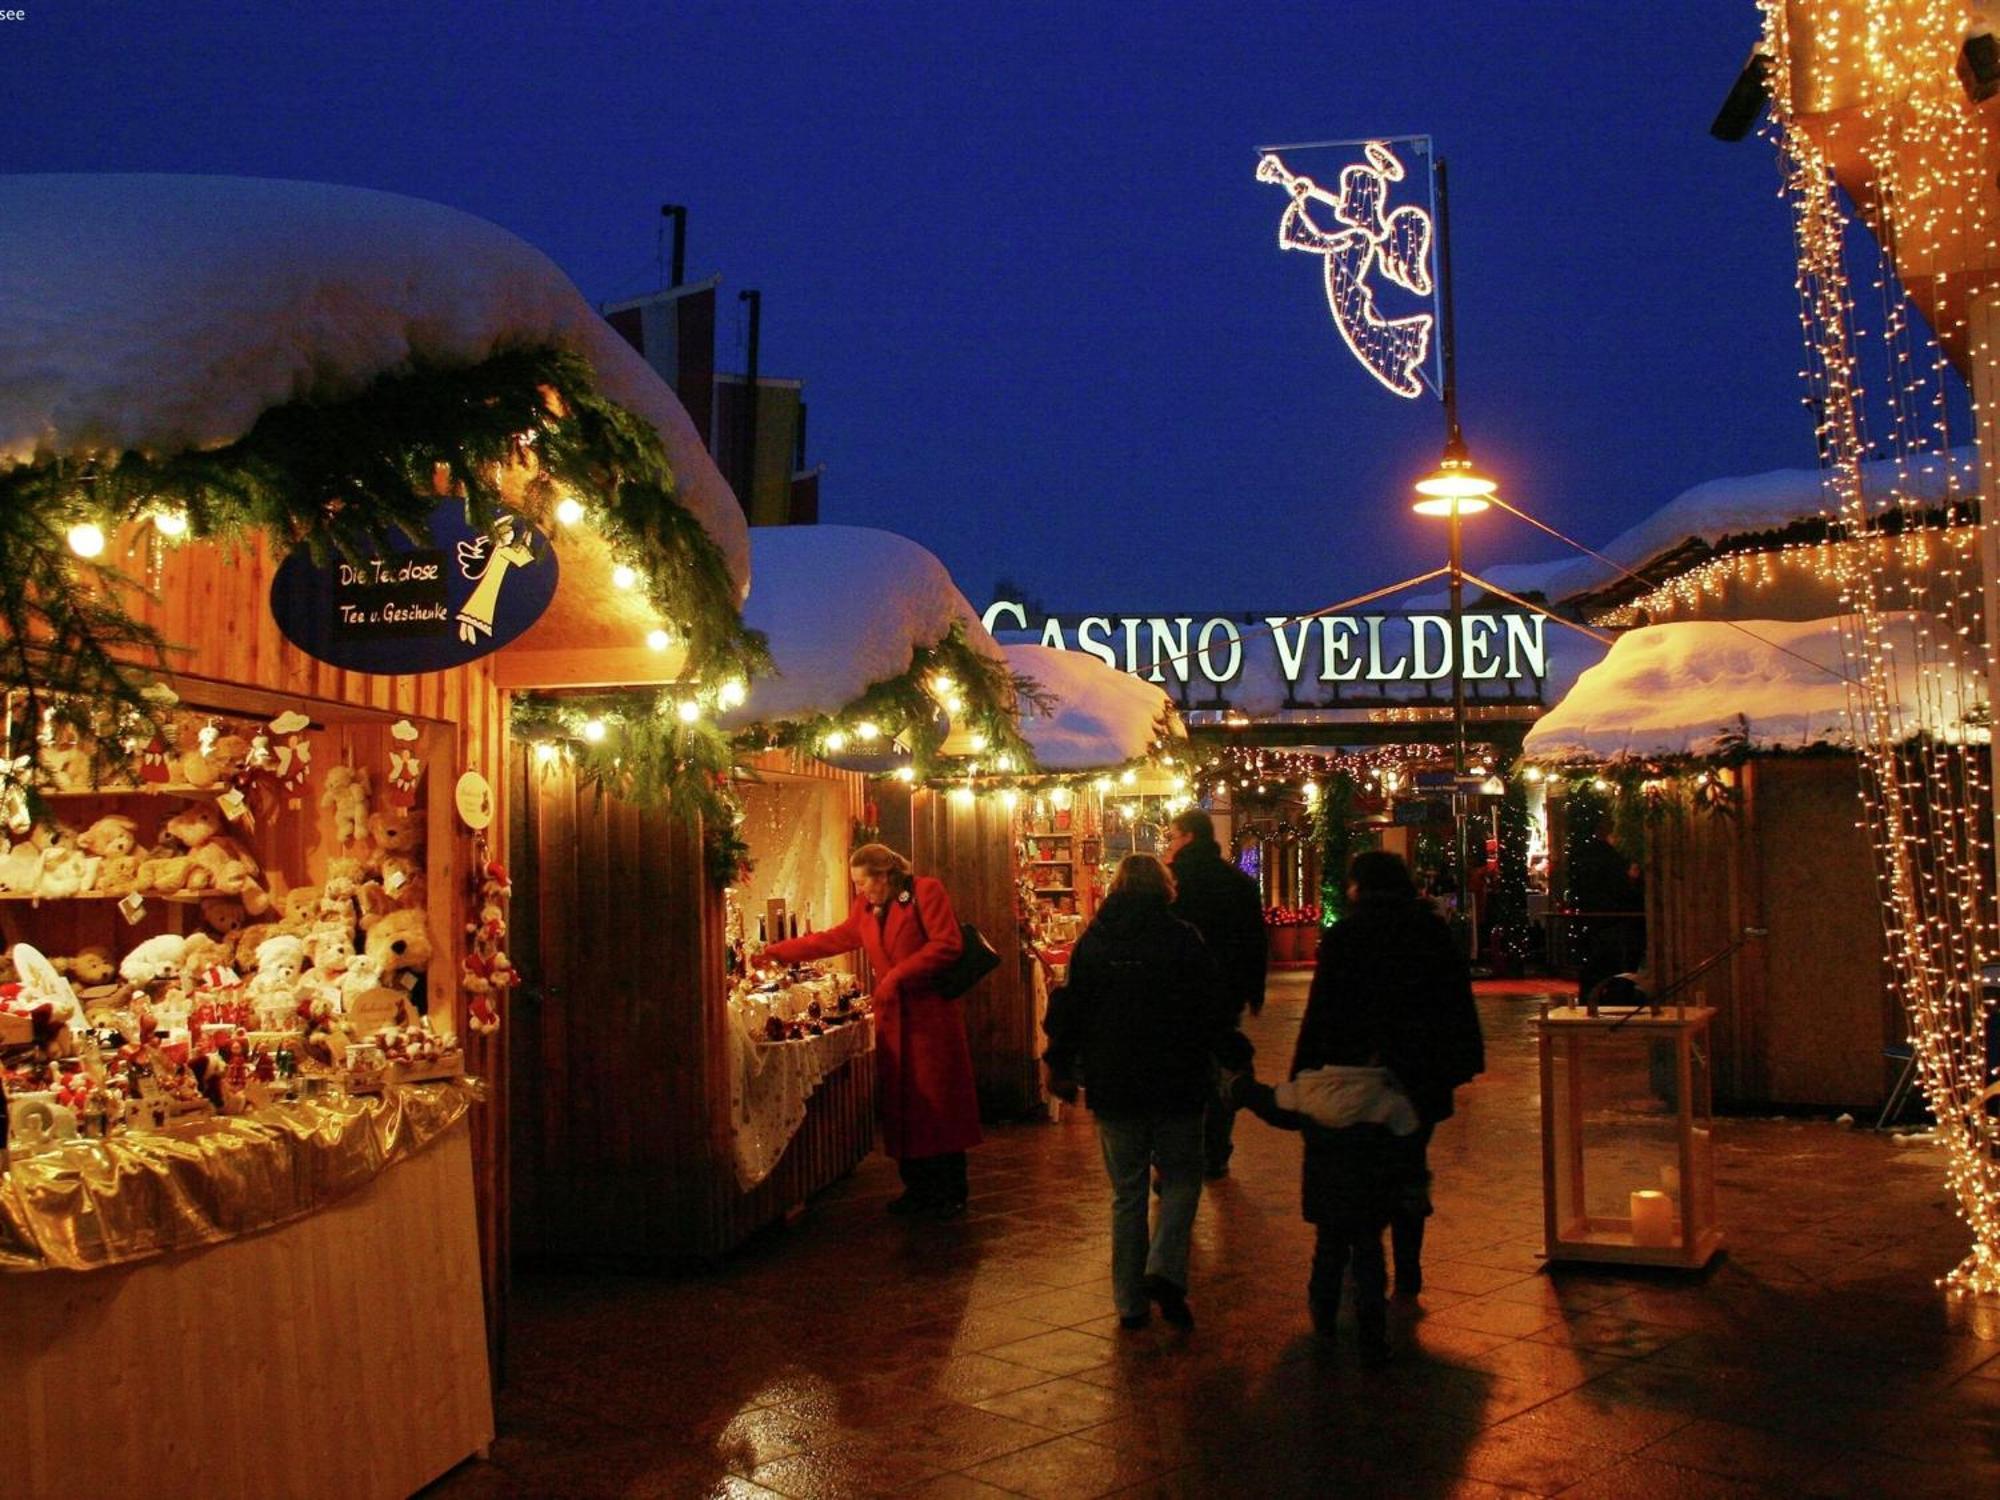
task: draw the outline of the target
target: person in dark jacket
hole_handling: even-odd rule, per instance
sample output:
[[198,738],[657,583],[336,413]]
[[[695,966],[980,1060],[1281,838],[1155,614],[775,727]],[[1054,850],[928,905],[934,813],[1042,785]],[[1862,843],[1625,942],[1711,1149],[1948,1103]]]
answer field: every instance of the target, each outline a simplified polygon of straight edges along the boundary
[[[1246,1008],[1257,1015],[1263,1006],[1269,944],[1258,883],[1224,859],[1208,813],[1188,808],[1173,818],[1166,854],[1178,890],[1173,913],[1199,930],[1219,970],[1225,998],[1236,1022]],[[1204,1139],[1205,1174],[1212,1179],[1226,1175],[1233,1148],[1234,1105],[1217,1088],[1206,1107]]]
[[[1168,1322],[1185,1329],[1194,1323],[1187,1299],[1189,1242],[1202,1188],[1202,1130],[1218,1053],[1240,1061],[1243,1044],[1221,990],[1216,966],[1197,931],[1170,911],[1175,885],[1165,866],[1151,855],[1135,854],[1122,861],[1103,905],[1073,950],[1066,986],[1053,997],[1045,1024],[1051,1091],[1073,1101],[1080,1077],[1095,1120],[1113,1195],[1112,1275],[1114,1299],[1123,1327],[1141,1327],[1155,1301]],[[1148,1238],[1148,1179],[1159,1170],[1161,1202],[1157,1224]]]
[[[1418,1128],[1392,1145],[1347,1131],[1306,1131],[1303,1216],[1321,1227],[1309,1290],[1315,1325],[1330,1332],[1346,1263],[1352,1258],[1365,1351],[1385,1355],[1381,1301],[1387,1286],[1377,1214],[1387,1221],[1394,1249],[1397,1297],[1414,1298],[1421,1290],[1421,1251],[1425,1221],[1431,1212],[1427,1146],[1436,1125],[1453,1113],[1453,1090],[1484,1070],[1484,1048],[1466,962],[1443,919],[1420,898],[1404,861],[1385,851],[1365,851],[1350,866],[1350,912],[1323,935],[1290,1075],[1294,1080],[1327,1066],[1385,1065],[1414,1109]],[[1253,1109],[1272,1102],[1241,1081],[1232,1091]]]

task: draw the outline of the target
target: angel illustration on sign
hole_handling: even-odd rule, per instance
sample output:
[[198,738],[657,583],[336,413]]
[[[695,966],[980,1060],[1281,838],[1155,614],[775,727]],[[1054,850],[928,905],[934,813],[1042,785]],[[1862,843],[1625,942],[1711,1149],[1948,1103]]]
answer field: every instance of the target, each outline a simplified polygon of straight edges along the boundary
[[[1311,178],[1290,172],[1276,153],[1265,153],[1256,167],[1256,180],[1282,186],[1292,195],[1278,228],[1281,248],[1319,253],[1323,258],[1327,298],[1335,325],[1358,360],[1386,387],[1400,396],[1416,398],[1424,387],[1419,372],[1428,356],[1433,317],[1427,313],[1386,320],[1376,307],[1369,279],[1374,269],[1405,290],[1427,296],[1433,288],[1429,265],[1432,224],[1424,210],[1406,205],[1385,213],[1390,184],[1404,179],[1404,165],[1384,143],[1366,143],[1367,164],[1343,168],[1337,194],[1324,190]],[[1315,223],[1307,209],[1313,202],[1329,207],[1339,228],[1328,230]]]
[[482,635],[490,637],[504,579],[511,568],[533,563],[532,531],[524,527],[518,529],[514,518],[501,517],[490,535],[456,545],[460,572],[467,580],[477,580],[477,586],[456,615],[460,641],[475,645]]
[[401,719],[391,727],[390,734],[395,743],[390,746],[387,785],[387,798],[391,805],[407,810],[415,807],[425,765],[416,747],[421,731],[407,719]]

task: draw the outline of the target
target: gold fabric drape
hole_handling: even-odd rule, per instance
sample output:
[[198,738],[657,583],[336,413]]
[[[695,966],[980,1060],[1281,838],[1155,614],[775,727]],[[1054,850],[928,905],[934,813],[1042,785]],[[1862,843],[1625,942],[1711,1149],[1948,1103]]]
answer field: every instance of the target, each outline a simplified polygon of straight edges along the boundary
[[201,1118],[152,1132],[122,1134],[14,1158],[0,1180],[0,1272],[97,1269],[220,1242],[311,1214],[365,1185],[380,1172],[441,1136],[485,1093],[477,1079],[389,1086],[381,1097],[335,1095],[275,1107],[253,1117]]

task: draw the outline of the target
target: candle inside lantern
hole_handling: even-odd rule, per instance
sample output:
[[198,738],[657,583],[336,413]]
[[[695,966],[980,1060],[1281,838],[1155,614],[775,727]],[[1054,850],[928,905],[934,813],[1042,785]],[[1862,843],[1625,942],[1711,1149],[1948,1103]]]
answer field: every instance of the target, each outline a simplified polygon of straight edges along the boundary
[[1646,1247],[1666,1247],[1673,1243],[1675,1232],[1674,1200],[1661,1190],[1635,1190],[1630,1197],[1631,1231],[1634,1245]]

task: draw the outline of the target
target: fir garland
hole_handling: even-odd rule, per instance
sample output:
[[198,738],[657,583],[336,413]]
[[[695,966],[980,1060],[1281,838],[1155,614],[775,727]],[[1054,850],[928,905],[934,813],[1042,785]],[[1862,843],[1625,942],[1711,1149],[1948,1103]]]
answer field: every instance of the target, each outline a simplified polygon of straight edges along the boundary
[[1320,854],[1320,900],[1323,926],[1331,926],[1348,914],[1347,883],[1356,840],[1352,825],[1358,790],[1354,777],[1343,771],[1329,773],[1314,813],[1314,834]]
[[501,502],[503,476],[527,474],[521,496],[507,496],[546,531],[560,492],[574,493],[614,550],[638,572],[652,605],[682,633],[694,678],[746,675],[769,664],[761,637],[743,627],[727,562],[693,515],[680,504],[666,451],[651,426],[599,394],[588,361],[553,347],[506,349],[472,366],[422,364],[378,377],[356,393],[337,400],[303,399],[267,410],[244,436],[219,448],[157,456],[133,451],[89,461],[61,457],[0,472],[0,624],[4,624],[5,688],[61,715],[128,717],[149,731],[158,727],[145,691],[165,665],[165,642],[126,612],[119,574],[71,555],[69,528],[90,521],[107,532],[162,512],[180,512],[195,541],[264,536],[281,552],[301,543],[319,560],[358,556],[398,535],[421,541],[439,496],[459,495],[476,530],[490,525]]

